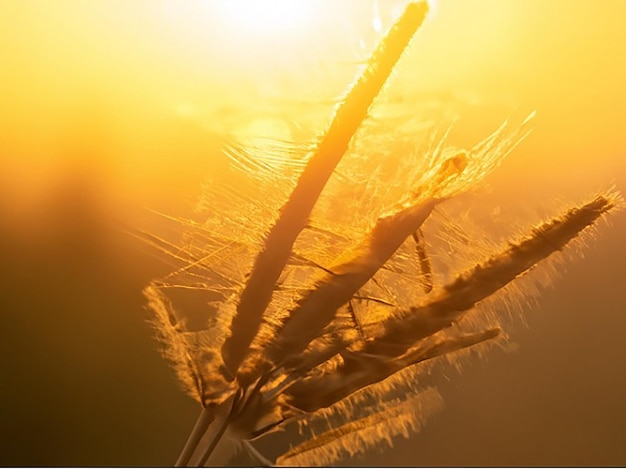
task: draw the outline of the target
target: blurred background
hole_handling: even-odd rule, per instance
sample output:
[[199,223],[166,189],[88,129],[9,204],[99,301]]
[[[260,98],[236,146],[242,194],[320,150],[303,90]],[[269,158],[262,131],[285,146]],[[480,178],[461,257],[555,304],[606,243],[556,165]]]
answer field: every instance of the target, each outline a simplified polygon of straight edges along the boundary
[[[179,391],[172,372],[158,354],[141,291],[150,280],[172,269],[144,243],[129,234],[135,229],[160,231],[154,211],[185,217],[193,211],[205,176],[220,174],[226,164],[220,151],[226,134],[300,141],[323,129],[335,102],[406,2],[393,0],[301,1],[123,0],[0,0],[0,466],[167,466],[173,463],[197,415],[197,405]],[[408,114],[423,103],[435,103],[460,115],[453,139],[474,143],[509,116],[537,110],[533,133],[485,184],[485,209],[511,215],[511,233],[517,220],[529,221],[550,215],[552,209],[613,185],[626,194],[626,58],[626,9],[622,1],[572,2],[561,0],[439,0],[395,71],[384,95]],[[626,346],[623,339],[626,328],[626,215],[621,211],[600,227],[582,258],[565,264],[563,274],[526,315],[511,322],[508,332],[518,348],[512,352],[493,351],[486,361],[474,361],[461,373],[445,370],[437,380],[447,408],[416,435],[389,449],[349,461],[345,465],[407,466],[622,466],[626,464]]]

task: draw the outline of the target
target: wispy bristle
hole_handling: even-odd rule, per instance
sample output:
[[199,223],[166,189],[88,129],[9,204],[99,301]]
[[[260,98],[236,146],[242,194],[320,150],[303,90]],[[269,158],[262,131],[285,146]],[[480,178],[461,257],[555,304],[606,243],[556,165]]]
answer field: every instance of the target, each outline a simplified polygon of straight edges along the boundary
[[201,398],[203,393],[201,379],[197,364],[193,356],[192,349],[186,340],[183,333],[177,329],[175,324],[173,324],[165,304],[167,300],[152,284],[144,289],[144,294],[148,300],[148,304],[154,314],[154,323],[158,339],[164,344],[163,354],[171,362],[181,384],[184,390],[196,401],[201,402]]
[[443,408],[443,401],[437,391],[431,388],[404,399],[380,406],[379,411],[365,417],[345,424],[315,437],[292,449],[277,459],[277,464],[283,466],[328,466],[339,461],[342,457],[355,455],[366,451],[370,448],[384,442],[389,446],[393,446],[393,438],[399,435],[408,436],[410,432],[418,432],[429,417],[435,414]]

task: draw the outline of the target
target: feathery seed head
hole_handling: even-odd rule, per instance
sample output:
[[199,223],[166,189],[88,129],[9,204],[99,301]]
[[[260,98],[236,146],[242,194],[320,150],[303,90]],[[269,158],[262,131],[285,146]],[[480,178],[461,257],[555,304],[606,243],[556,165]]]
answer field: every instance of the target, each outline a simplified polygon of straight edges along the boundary
[[[281,465],[328,465],[343,457],[418,430],[429,416],[443,407],[437,391],[418,384],[434,365],[447,362],[458,364],[459,357],[505,340],[497,315],[484,315],[480,306],[558,251],[624,202],[615,191],[606,192],[537,227],[499,250],[478,250],[457,219],[441,222],[447,204],[474,190],[528,134],[532,113],[518,127],[505,124],[466,151],[448,145],[450,126],[441,134],[432,131],[405,154],[390,156],[388,145],[371,145],[380,132],[366,116],[427,12],[426,2],[410,3],[373,54],[367,66],[334,111],[329,127],[312,146],[279,143],[251,149],[233,142],[226,147],[235,183],[208,184],[195,213],[210,209],[211,217],[201,222],[171,218],[185,228],[181,247],[150,235],[147,239],[182,266],[144,290],[158,334],[184,388],[204,409],[176,465],[204,465],[224,442],[246,442],[295,423],[310,430],[308,437],[276,460]],[[481,260],[459,273],[449,255]],[[450,267],[447,281],[439,270],[442,263]],[[254,448],[246,443],[243,447],[263,461]],[[319,426],[327,426],[316,436]]]

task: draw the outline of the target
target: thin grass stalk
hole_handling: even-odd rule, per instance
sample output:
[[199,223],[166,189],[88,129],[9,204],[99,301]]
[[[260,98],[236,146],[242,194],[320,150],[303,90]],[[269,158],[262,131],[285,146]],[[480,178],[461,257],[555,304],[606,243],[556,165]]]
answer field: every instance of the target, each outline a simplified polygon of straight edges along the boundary
[[329,127],[315,148],[292,194],[282,209],[277,220],[265,238],[263,247],[255,260],[247,283],[240,296],[236,314],[231,322],[230,333],[222,347],[222,355],[225,367],[222,373],[227,380],[233,379],[259,329],[263,314],[270,302],[275,285],[290,256],[294,242],[307,223],[310,214],[321,192],[342,156],[345,152],[352,137],[367,115],[369,107],[378,94],[413,35],[424,19],[428,8],[425,2],[410,3],[403,14],[394,25],[375,51],[368,66],[337,109]]
[[266,467],[273,467],[274,465],[266,458],[255,448],[253,444],[248,441],[244,440],[242,443],[244,448],[248,453],[256,462],[257,466]]
[[206,408],[202,408],[201,412],[174,466],[177,467],[185,467],[189,465],[189,462],[197,448],[200,441],[208,429],[214,418],[214,413]]
[[223,437],[229,425],[228,419],[226,419],[221,425],[212,439],[209,444],[203,452],[198,462],[197,467],[204,467],[219,443]]
[[429,344],[418,347],[410,351],[396,361],[401,368],[405,368],[434,358],[442,356],[483,343],[490,340],[497,338],[502,334],[501,328],[491,328],[481,332],[458,336],[437,341],[433,344]]
[[204,450],[201,455],[197,467],[204,467],[211,455],[223,437],[228,428],[235,413],[242,397],[242,391],[238,389],[233,398],[229,413],[224,419],[214,436],[212,436],[210,443]]
[[444,338],[418,348],[402,357],[393,359],[346,352],[342,353],[344,360],[344,366],[322,376],[302,381],[289,388],[286,393],[290,396],[289,404],[305,412],[314,412],[322,408],[329,407],[352,394],[366,387],[380,382],[394,374],[406,368],[431,359],[465,349],[495,338],[502,332],[498,327],[481,332],[450,338]]

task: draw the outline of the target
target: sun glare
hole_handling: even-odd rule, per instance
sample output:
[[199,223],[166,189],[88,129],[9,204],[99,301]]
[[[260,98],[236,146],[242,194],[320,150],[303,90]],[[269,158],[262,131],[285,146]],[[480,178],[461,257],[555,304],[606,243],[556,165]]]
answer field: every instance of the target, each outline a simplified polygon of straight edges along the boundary
[[223,23],[254,35],[280,33],[285,31],[299,29],[305,26],[314,10],[314,2],[310,0],[210,0],[207,4],[213,14],[219,17]]

